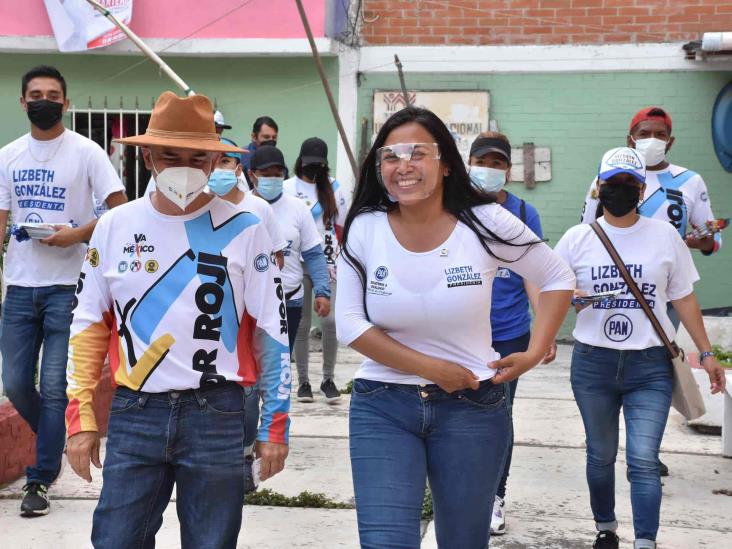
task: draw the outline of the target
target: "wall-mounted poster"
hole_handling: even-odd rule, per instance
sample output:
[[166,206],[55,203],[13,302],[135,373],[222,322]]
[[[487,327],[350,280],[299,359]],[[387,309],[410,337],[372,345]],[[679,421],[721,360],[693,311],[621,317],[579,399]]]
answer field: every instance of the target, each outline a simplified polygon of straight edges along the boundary
[[[431,110],[441,118],[453,135],[463,158],[467,162],[471,143],[480,133],[489,129],[489,116],[490,96],[488,91],[408,91],[411,104]],[[406,106],[403,95],[401,91],[374,91],[373,118],[374,138],[386,120],[393,114]]]

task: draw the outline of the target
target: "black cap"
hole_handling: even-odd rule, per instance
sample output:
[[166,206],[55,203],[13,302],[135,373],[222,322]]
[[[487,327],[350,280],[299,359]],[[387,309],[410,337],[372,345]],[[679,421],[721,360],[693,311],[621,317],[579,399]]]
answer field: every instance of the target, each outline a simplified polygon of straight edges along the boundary
[[269,145],[265,145],[256,148],[251,158],[250,165],[251,170],[265,169],[274,166],[278,166],[286,168],[285,160],[282,152],[276,147]]
[[302,143],[300,153],[301,165],[306,166],[314,164],[322,165],[327,163],[328,148],[326,142],[317,137],[312,137],[307,139]]
[[502,155],[510,162],[511,160],[511,147],[509,143],[502,139],[491,137],[479,137],[471,144],[470,156],[478,158],[483,156],[488,153],[492,152],[496,152]]

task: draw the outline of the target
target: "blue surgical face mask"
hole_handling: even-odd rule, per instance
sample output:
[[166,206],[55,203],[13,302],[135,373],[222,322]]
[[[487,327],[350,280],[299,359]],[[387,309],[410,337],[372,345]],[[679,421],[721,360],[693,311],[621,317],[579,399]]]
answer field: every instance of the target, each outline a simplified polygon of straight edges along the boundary
[[272,201],[282,194],[284,178],[282,177],[267,177],[261,176],[257,178],[256,189],[259,195],[267,201]]
[[499,192],[505,184],[507,175],[505,170],[487,167],[477,166],[470,166],[469,176],[474,186],[486,192]]
[[208,182],[209,190],[219,196],[226,196],[236,185],[238,181],[234,170],[220,169],[215,169],[209,178]]

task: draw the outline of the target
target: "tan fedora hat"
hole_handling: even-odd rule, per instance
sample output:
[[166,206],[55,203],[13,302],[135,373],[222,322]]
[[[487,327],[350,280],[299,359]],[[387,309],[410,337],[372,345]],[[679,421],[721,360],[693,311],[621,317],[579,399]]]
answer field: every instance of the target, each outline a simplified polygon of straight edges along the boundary
[[156,102],[145,134],[123,138],[113,140],[123,144],[143,147],[156,146],[190,149],[215,152],[247,152],[242,149],[221,142],[215,130],[213,106],[208,98],[202,95],[198,95],[182,98],[170,91],[162,93]]

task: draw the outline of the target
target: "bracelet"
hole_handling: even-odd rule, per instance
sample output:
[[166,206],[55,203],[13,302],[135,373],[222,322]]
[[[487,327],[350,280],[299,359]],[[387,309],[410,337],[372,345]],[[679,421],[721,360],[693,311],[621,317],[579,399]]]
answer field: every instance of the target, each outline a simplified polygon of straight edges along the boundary
[[704,352],[700,353],[699,358],[699,363],[700,365],[703,364],[704,359],[711,356],[712,358],[714,355],[714,353],[709,351]]

